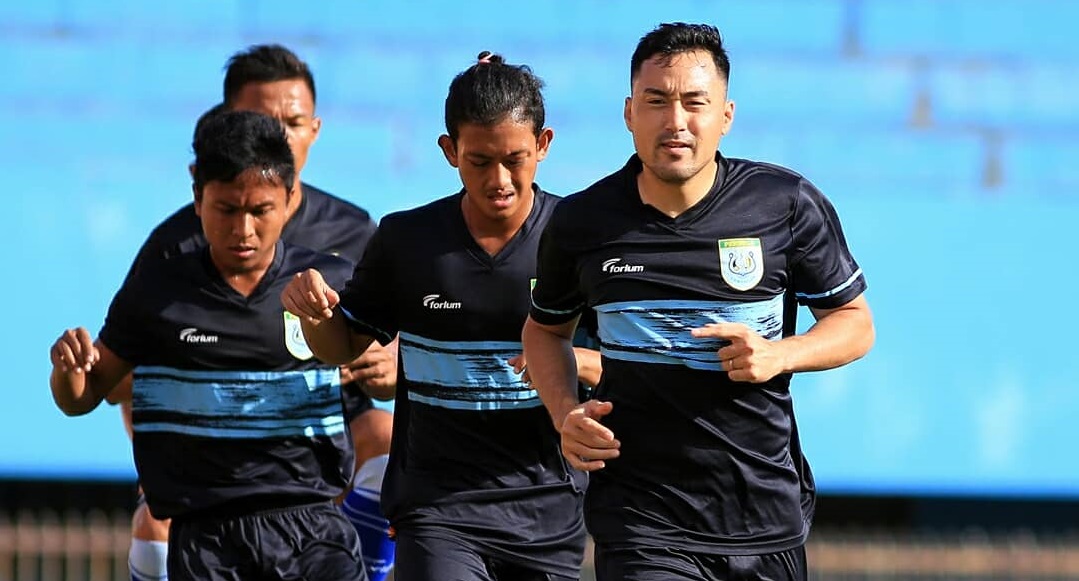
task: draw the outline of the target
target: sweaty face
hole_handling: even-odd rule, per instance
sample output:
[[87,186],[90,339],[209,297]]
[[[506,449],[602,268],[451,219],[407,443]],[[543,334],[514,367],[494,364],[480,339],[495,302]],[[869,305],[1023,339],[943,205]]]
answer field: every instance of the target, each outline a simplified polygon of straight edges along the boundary
[[734,104],[726,99],[727,87],[708,51],[697,50],[678,54],[667,60],[660,56],[644,61],[632,86],[632,94],[626,101],[624,114],[627,127],[632,133],[636,150],[646,170],[663,182],[675,184],[685,183],[711,164],[722,137],[728,131],[733,118]]
[[519,121],[511,117],[489,126],[467,123],[460,126],[458,138],[455,143],[448,135],[441,136],[439,143],[449,163],[458,170],[466,192],[466,202],[481,218],[494,222],[520,218],[530,212],[533,193],[532,188],[538,163],[546,157],[553,132],[550,128],[543,129],[538,137],[534,133],[531,121]]
[[315,116],[315,102],[310,90],[302,79],[293,79],[263,83],[249,83],[243,86],[231,104],[233,110],[258,112],[278,119],[285,127],[290,147],[293,153],[297,177],[305,165],[309,149],[317,138],[321,125],[321,119]]
[[231,182],[212,181],[204,185],[202,196],[196,198],[195,209],[201,220],[204,233],[208,241],[213,261],[223,276],[234,276],[266,269],[273,260],[273,249],[286,222],[287,189],[276,175],[267,176],[257,167],[245,171]]

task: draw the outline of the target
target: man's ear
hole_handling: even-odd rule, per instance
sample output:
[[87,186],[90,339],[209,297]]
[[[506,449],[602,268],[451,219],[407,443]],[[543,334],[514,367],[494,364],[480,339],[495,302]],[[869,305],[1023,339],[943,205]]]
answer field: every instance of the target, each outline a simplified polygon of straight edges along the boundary
[[547,156],[550,145],[554,138],[554,132],[552,128],[548,127],[542,130],[537,140],[537,161],[542,161]]
[[448,134],[443,134],[438,138],[437,142],[447,161],[452,167],[459,168],[458,158],[456,149],[456,145],[453,139]]
[[[199,190],[195,184],[192,184],[192,189],[194,201],[193,205],[196,215],[201,217],[201,208],[202,194]],[[190,168],[194,169],[194,164]]]

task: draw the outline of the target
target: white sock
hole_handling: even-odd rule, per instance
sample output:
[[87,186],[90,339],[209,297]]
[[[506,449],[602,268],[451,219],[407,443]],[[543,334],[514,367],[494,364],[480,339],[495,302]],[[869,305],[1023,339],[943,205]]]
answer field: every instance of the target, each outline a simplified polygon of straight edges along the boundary
[[388,462],[389,454],[379,455],[368,460],[357,470],[353,479],[353,489],[359,488],[381,492],[383,478]]
[[167,551],[168,543],[161,541],[149,541],[137,539],[132,539],[129,555],[129,565],[132,581],[167,581]]

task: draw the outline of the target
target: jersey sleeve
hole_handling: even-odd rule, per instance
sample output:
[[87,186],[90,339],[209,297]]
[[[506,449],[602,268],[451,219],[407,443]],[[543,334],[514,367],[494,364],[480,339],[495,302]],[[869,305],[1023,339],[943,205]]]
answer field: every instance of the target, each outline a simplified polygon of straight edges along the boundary
[[392,341],[398,331],[398,323],[393,300],[392,251],[387,241],[389,235],[386,228],[376,230],[367,245],[363,255],[340,294],[340,307],[351,329],[358,333],[370,336],[385,346]]
[[867,287],[862,271],[849,250],[835,209],[822,193],[806,180],[801,180],[794,207],[792,230],[794,249],[792,264],[792,286],[799,303],[810,307],[827,309],[839,307],[858,297]]
[[571,321],[581,313],[586,304],[577,279],[576,258],[561,243],[566,240],[562,225],[562,218],[567,215],[559,210],[566,206],[562,203],[555,211],[540,240],[537,261],[537,280],[532,292],[531,318],[540,324],[557,325]]
[[146,351],[152,342],[145,330],[152,328],[152,322],[148,321],[143,306],[146,300],[139,300],[140,294],[139,289],[143,283],[145,271],[139,268],[142,264],[136,261],[120,289],[113,298],[108,309],[105,321],[98,335],[98,339],[123,360],[136,365],[146,360]]

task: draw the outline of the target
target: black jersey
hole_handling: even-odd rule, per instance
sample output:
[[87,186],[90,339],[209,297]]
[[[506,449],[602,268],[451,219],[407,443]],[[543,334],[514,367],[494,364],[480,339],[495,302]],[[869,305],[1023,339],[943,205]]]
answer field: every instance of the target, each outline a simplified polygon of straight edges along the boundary
[[251,295],[245,298],[226,283],[213,264],[207,247],[171,257],[147,257],[131,275],[111,303],[99,340],[134,367],[133,442],[136,468],[152,514],[160,519],[200,513],[287,506],[334,498],[344,490],[352,473],[353,455],[350,437],[342,415],[339,370],[315,359],[305,343],[298,319],[285,311],[278,297],[295,273],[317,267],[332,284],[344,284],[352,270],[349,261],[278,241],[272,265]]
[[693,338],[689,330],[716,321],[740,322],[772,341],[794,333],[797,303],[819,308],[836,308],[857,297],[866,287],[862,272],[849,252],[835,212],[823,195],[801,176],[778,166],[719,156],[716,182],[705,198],[673,219],[641,201],[636,183],[642,164],[635,155],[624,168],[561,203],[551,220],[541,244],[532,318],[543,324],[560,324],[572,319],[586,305],[597,310],[604,372],[595,397],[613,402],[613,411],[602,420],[621,442],[620,456],[592,475],[585,507],[589,530],[599,542],[683,547],[704,552],[733,554],[779,551],[802,544],[807,536],[814,505],[814,484],[800,447],[789,388],[790,375],[781,375],[764,384],[731,382],[715,353],[724,342]]
[[[307,184],[302,184],[303,197],[299,207],[283,228],[280,239],[290,244],[345,258],[354,264],[358,262],[376,227],[368,212],[348,202]],[[154,229],[139,251],[132,270],[147,256],[174,256],[207,246],[201,223],[191,203],[176,211]]]
[[584,475],[569,468],[560,454],[560,440],[536,392],[506,362],[522,352],[521,329],[528,312],[540,235],[559,198],[536,189],[534,207],[522,228],[495,257],[490,256],[474,241],[463,219],[460,192],[411,211],[386,216],[341,297],[341,307],[355,330],[386,342],[399,333],[399,364],[393,442],[382,495],[383,510],[396,527],[421,526],[431,535],[443,530],[459,538],[463,535],[492,554],[539,570],[576,577],[585,539],[580,509]]

